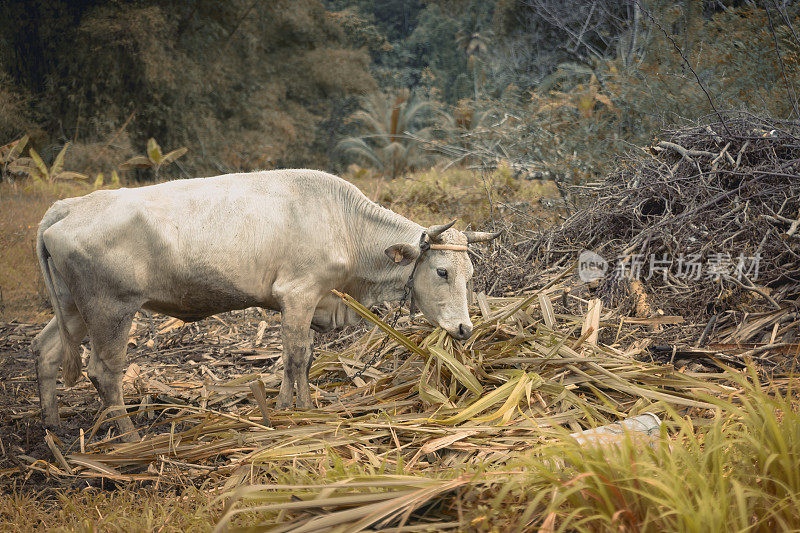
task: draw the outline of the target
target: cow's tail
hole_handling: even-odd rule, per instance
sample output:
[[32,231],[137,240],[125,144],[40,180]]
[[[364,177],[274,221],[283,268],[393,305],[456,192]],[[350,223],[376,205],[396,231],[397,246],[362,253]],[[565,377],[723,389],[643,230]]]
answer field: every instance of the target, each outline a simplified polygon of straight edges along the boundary
[[46,287],[55,315],[61,338],[63,379],[66,386],[72,386],[78,381],[82,364],[78,344],[71,338],[64,319],[63,312],[53,280],[55,268],[50,254],[43,239],[44,232],[67,215],[67,210],[58,210],[56,205],[48,211],[40,224],[37,235],[36,252]]

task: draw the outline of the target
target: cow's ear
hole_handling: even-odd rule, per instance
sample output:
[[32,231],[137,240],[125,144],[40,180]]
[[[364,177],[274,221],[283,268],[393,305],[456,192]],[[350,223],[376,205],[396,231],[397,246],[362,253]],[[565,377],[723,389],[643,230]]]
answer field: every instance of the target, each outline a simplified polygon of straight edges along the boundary
[[385,254],[395,263],[401,265],[407,265],[414,261],[418,257],[420,252],[419,248],[407,243],[399,243],[391,246],[385,250]]

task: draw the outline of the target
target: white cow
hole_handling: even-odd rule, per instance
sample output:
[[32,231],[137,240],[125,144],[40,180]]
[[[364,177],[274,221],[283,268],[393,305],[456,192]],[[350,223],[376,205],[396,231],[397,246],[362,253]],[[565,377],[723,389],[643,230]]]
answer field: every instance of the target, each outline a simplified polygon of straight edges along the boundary
[[[111,413],[124,414],[121,380],[124,371],[127,336],[135,313],[144,308],[191,322],[221,312],[257,306],[281,311],[284,375],[277,401],[278,408],[290,408],[296,386],[298,409],[311,407],[308,373],[311,362],[312,329],[320,332],[356,322],[358,318],[331,290],[345,291],[367,306],[400,298],[412,268],[417,264],[412,294],[423,315],[458,339],[469,338],[472,326],[467,307],[467,283],[474,271],[466,250],[467,243],[490,240],[499,234],[457,231],[448,225],[425,228],[371,202],[355,186],[333,175],[313,170],[280,170],[175,181],[133,189],[105,190],[56,202],[44,216],[37,235],[37,253],[55,316],[34,340],[42,415],[46,426],[58,427],[59,418],[55,392],[59,363],[63,363],[65,384],[73,385],[80,374],[80,344],[88,333],[92,345],[87,372],[106,406],[121,406]],[[128,416],[118,419],[119,428],[131,441],[139,438]],[[420,239],[425,230],[434,248],[421,253]]]

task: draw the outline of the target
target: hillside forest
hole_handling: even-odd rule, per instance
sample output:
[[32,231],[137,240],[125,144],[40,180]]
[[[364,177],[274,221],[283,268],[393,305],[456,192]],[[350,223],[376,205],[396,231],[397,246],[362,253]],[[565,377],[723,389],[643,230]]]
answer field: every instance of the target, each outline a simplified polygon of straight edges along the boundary
[[[13,156],[22,157],[32,148],[43,164],[70,170],[64,177],[100,183],[111,178],[131,182],[284,167],[307,167],[339,172],[365,172],[390,179],[443,162],[469,167],[507,165],[518,175],[579,185],[608,170],[615,155],[649,142],[658,129],[729,110],[745,110],[779,118],[798,117],[796,98],[800,59],[796,3],[777,0],[598,0],[582,2],[551,0],[194,0],[39,0],[7,0],[0,12],[0,146],[28,136]],[[20,179],[33,164],[3,160],[3,179]]]

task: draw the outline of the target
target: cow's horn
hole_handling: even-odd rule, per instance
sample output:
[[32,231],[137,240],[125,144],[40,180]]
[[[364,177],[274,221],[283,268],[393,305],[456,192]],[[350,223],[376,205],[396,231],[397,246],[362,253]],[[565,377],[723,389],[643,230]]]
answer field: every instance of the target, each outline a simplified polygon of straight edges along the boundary
[[478,232],[466,231],[463,232],[467,239],[467,242],[470,243],[483,242],[490,241],[500,236],[502,232]]
[[430,239],[433,240],[437,238],[445,231],[450,228],[455,224],[456,220],[449,222],[451,223],[440,225],[435,225],[428,228],[426,232]]

